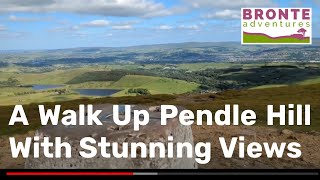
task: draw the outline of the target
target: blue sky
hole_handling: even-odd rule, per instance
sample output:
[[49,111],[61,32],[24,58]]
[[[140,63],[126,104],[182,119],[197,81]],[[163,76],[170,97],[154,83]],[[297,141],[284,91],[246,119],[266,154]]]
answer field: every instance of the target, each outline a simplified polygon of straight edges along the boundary
[[204,42],[233,41],[240,41],[240,7],[313,7],[313,37],[320,37],[320,27],[319,16],[320,0],[208,0],[114,0],[0,0],[0,50],[25,49],[51,49],[81,47],[113,47],[152,44],[187,42],[193,41]]

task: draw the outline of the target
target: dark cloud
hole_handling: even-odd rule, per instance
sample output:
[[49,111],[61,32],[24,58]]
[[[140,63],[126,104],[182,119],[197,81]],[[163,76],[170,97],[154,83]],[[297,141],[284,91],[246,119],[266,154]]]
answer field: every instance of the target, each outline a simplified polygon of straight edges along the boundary
[[192,7],[197,8],[215,8],[234,9],[239,9],[245,7],[259,7],[274,6],[274,2],[271,0],[195,0],[197,1],[191,0],[185,0],[183,1],[191,5]]
[[213,19],[220,20],[218,19],[227,20],[240,19],[240,15],[241,13],[240,9],[246,7],[266,7],[275,6],[274,2],[271,0],[196,0],[198,1],[190,0],[184,0],[185,3],[189,4],[192,8],[199,9],[205,9],[209,11],[201,17],[208,19]]
[[0,13],[30,12],[64,12],[68,13],[89,14],[93,15],[114,16],[130,17],[128,16],[140,17],[168,16],[176,12],[180,12],[183,10],[180,8],[167,9],[162,3],[158,3],[154,1],[150,0],[120,0],[122,1],[114,0],[74,0],[0,0]]
[[1,1],[0,1],[1,3],[6,4],[10,4],[18,6],[40,6],[47,5],[51,4],[55,2],[54,0],[3,0]]

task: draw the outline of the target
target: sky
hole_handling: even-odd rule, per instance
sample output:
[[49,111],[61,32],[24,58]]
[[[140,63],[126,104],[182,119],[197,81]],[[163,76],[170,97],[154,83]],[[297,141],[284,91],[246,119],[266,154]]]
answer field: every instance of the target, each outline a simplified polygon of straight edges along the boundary
[[320,10],[320,0],[201,0],[0,0],[0,50],[33,49],[55,49],[79,47],[121,47],[139,45],[172,43],[191,42],[211,42],[240,41],[240,8],[247,7],[309,7],[313,8],[313,37],[320,37]]

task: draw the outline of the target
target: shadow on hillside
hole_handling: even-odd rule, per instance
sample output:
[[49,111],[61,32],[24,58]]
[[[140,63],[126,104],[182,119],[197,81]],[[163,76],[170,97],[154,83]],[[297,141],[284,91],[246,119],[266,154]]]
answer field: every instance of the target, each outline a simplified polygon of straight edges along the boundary
[[250,86],[251,85],[257,86],[261,85],[278,84],[292,84],[320,76],[320,68],[299,68],[295,66],[262,66],[258,68],[246,69],[236,72],[230,73],[220,77],[221,80],[229,80],[236,81],[240,83],[244,83]]

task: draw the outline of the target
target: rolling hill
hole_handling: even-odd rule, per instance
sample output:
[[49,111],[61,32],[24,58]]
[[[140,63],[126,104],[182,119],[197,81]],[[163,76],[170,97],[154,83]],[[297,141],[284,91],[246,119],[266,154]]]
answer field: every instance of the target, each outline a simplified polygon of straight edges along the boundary
[[199,87],[199,85],[195,83],[190,83],[185,81],[159,77],[148,76],[136,75],[127,75],[122,78],[111,85],[110,84],[110,88],[117,89],[124,89],[124,90],[114,95],[115,96],[121,96],[125,95],[125,92],[130,88],[142,88],[147,89],[153,94],[180,94],[188,92],[195,90]]

